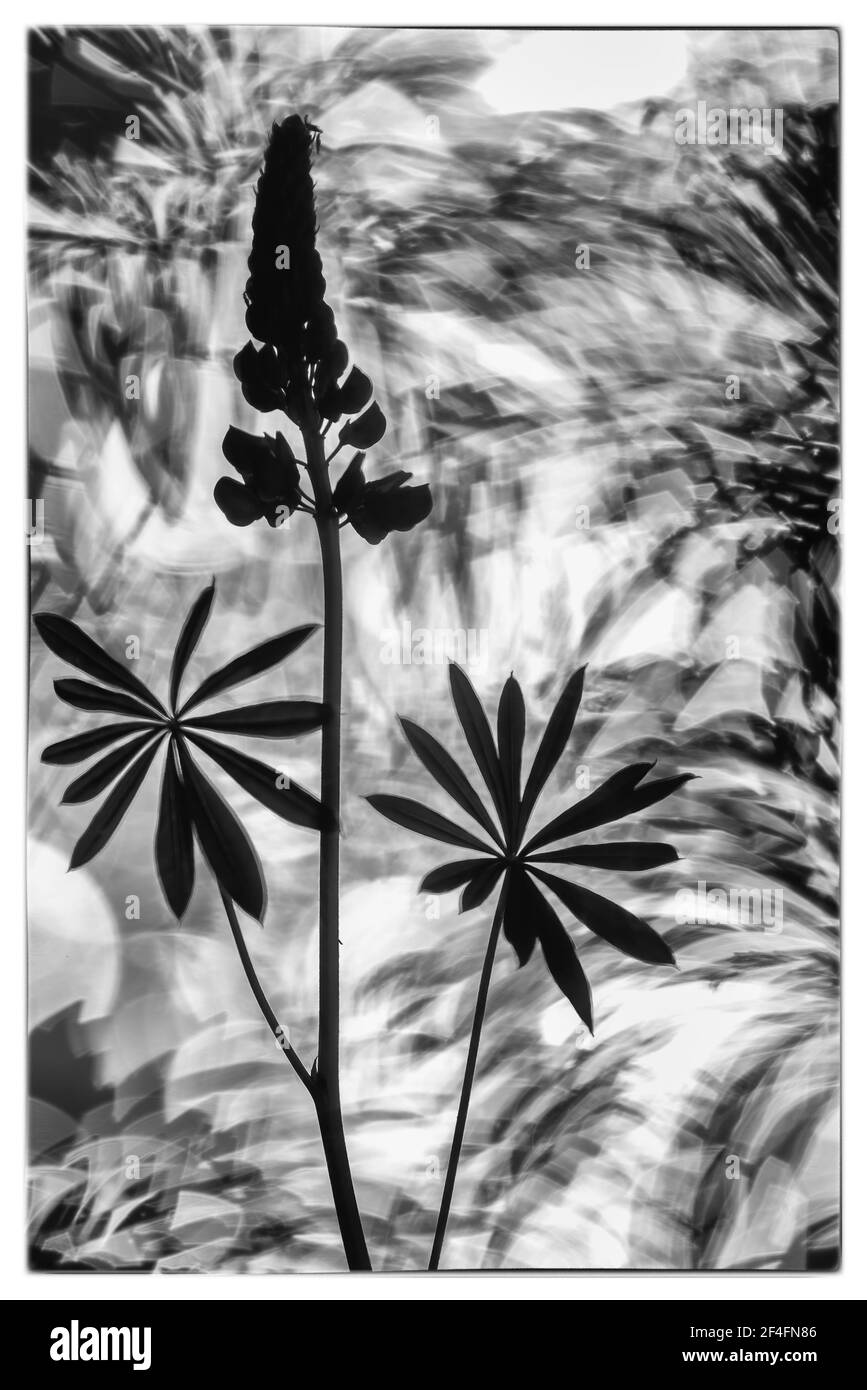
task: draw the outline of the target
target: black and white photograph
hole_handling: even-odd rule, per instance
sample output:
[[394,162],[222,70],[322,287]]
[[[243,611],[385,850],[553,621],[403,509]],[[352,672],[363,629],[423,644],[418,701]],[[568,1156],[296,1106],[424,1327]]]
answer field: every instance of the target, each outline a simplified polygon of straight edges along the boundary
[[[26,276],[26,925],[26,1044],[26,1245],[14,1259],[64,1300],[74,1276],[247,1276],[515,1274],[692,1276],[681,1297],[716,1275],[838,1277],[841,1267],[840,791],[841,773],[840,29],[726,26],[722,12],[697,27],[537,28],[489,20],[473,26],[290,23],[27,25]],[[78,1322],[50,1356],[88,1359]]]

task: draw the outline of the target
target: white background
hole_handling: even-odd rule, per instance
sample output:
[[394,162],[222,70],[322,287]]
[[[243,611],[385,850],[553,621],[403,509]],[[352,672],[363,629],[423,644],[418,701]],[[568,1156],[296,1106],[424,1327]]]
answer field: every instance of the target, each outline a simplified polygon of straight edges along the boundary
[[[0,1292],[4,1299],[383,1299],[703,1300],[862,1299],[867,1269],[867,1222],[865,1218],[865,1104],[867,945],[857,865],[864,860],[867,831],[864,802],[867,666],[863,618],[867,593],[867,548],[859,534],[861,512],[865,512],[864,384],[867,368],[864,349],[865,285],[864,148],[858,99],[867,65],[864,6],[731,1],[719,10],[697,12],[695,5],[607,2],[597,17],[614,26],[652,24],[689,28],[699,13],[711,26],[842,28],[844,186],[844,702],[845,736],[844,842],[844,1115],[843,1270],[833,1275],[600,1274],[352,1276],[171,1276],[30,1274],[25,1264],[25,962],[26,916],[24,889],[26,670],[25,421],[25,253],[26,35],[20,9],[8,7],[2,19],[2,145],[4,156],[2,239],[2,384],[4,490],[0,555],[0,618],[2,622],[0,832],[3,883],[0,1032],[3,1134],[0,1148]],[[364,6],[320,0],[290,8],[294,24],[400,25],[408,22],[448,27],[594,24],[594,8],[546,0],[527,5],[447,0],[425,7],[373,0]],[[182,9],[154,0],[139,17],[104,2],[75,8],[76,26],[134,23],[243,24],[286,22],[286,5],[185,4]],[[677,35],[638,35],[619,65],[618,101],[644,92],[645,62],[650,62],[658,90],[677,78]],[[69,24],[69,7],[43,2],[26,17],[31,26]],[[555,37],[527,34],[525,52],[537,56],[522,69],[543,78],[544,47]],[[559,105],[558,93],[544,86],[544,98],[525,85],[526,107]],[[513,88],[507,68],[491,78],[490,101]],[[592,63],[586,105],[594,106]],[[606,75],[606,105],[612,89],[610,71]]]

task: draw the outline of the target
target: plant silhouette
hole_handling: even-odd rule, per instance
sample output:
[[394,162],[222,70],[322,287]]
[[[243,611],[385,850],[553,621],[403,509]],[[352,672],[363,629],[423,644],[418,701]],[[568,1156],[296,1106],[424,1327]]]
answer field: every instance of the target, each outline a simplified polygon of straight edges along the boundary
[[395,823],[423,836],[476,853],[477,857],[446,863],[425,876],[418,891],[437,894],[461,889],[460,912],[480,907],[503,881],[493,920],[472,1028],[468,1060],[430,1267],[438,1267],[464,1133],[494,957],[501,927],[522,968],[529,962],[537,941],[552,979],[592,1033],[593,1015],[590,986],[570,937],[538,884],[552,890],[573,917],[620,951],[648,964],[674,965],[674,956],[664,940],[645,922],[609,899],[540,867],[547,864],[637,872],[677,861],[678,853],[670,844],[626,841],[544,850],[546,846],[629,816],[659,802],[691,780],[690,772],[646,782],[653,763],[635,763],[615,772],[599,787],[525,840],[526,829],[542,791],[567,747],[582,698],[585,667],[569,678],[547,724],[522,792],[521,778],[526,719],[524,696],[513,674],[504,684],[498,706],[496,743],[481,701],[463,670],[452,662],[449,674],[453,701],[468,748],[490,796],[499,827],[461,768],[437,740],[407,718],[399,721],[413,751],[438,784],[483,831],[492,844],[422,804],[399,795],[379,794],[368,797],[375,809]]
[[34,622],[46,646],[58,657],[103,683],[97,686],[74,678],[55,681],[57,697],[77,709],[128,716],[124,722],[102,726],[47,747],[41,755],[45,763],[74,764],[119,743],[66,788],[62,804],[89,802],[113,783],[112,790],[74,846],[69,868],[79,868],[104,848],[128,811],[159,750],[167,746],[154,847],[159,879],[168,905],[179,920],[187,910],[194,886],[194,833],[204,857],[221,889],[244,911],[260,921],[265,913],[266,887],[260,861],[238,817],[193,757],[193,748],[208,757],[250,795],[289,823],[319,830],[323,811],[317,798],[273,768],[212,737],[214,733],[274,739],[292,738],[318,729],[322,721],[321,704],[307,700],[271,700],[202,715],[192,712],[218,695],[260,675],[287,659],[317,630],[315,624],[294,628],[246,651],[205,679],[181,705],[180,688],[188,663],[206,627],[216,594],[214,581],[196,599],[181,629],[173,656],[167,705],[72,621],[52,614],[35,614]]
[[[247,403],[262,414],[280,413],[301,438],[303,452],[280,429],[259,436],[230,425],[221,448],[236,475],[219,478],[214,499],[229,524],[244,527],[260,521],[275,529],[295,515],[310,515],[320,546],[324,614],[322,700],[273,700],[201,714],[205,702],[272,669],[295,652],[318,628],[311,623],[291,628],[232,659],[182,700],[181,683],[216,601],[215,581],[196,598],[177,638],[165,702],[72,621],[46,613],[35,615],[36,627],[49,650],[97,681],[57,680],[58,698],[78,709],[121,716],[119,721],[61,741],[43,751],[43,761],[66,765],[101,756],[65,790],[64,803],[82,803],[112,788],[73,849],[71,868],[85,864],[106,845],[131,805],[160,749],[166,748],[154,848],[159,881],[171,911],[181,920],[194,892],[194,841],[214,876],[244,970],[261,1013],[315,1106],[340,1234],[349,1268],[371,1268],[344,1137],[340,1090],[340,860],[343,615],[341,532],[347,526],[371,546],[422,523],[433,510],[431,489],[403,469],[369,479],[364,456],[385,436],[387,422],[369,381],[339,337],[316,244],[317,224],[312,168],[322,132],[295,114],[272,128],[257,189],[245,296],[247,327],[253,338],[234,357],[234,371]],[[510,675],[498,703],[496,742],[477,694],[460,667],[451,666],[451,693],[470,752],[491,799],[492,815],[459,765],[434,738],[408,719],[400,721],[408,741],[426,769],[487,839],[402,796],[371,795],[371,806],[398,825],[472,854],[431,870],[420,887],[431,894],[462,888],[460,911],[480,906],[501,885],[481,977],[455,1131],[429,1267],[438,1268],[463,1139],[493,962],[501,927],[523,967],[538,943],[551,977],[590,1030],[594,1027],[590,987],[568,933],[541,888],[551,890],[574,918],[619,950],[650,964],[673,964],[673,954],[653,928],[615,903],[546,870],[549,865],[640,871],[668,864],[679,857],[671,845],[629,842],[545,848],[649,807],[684,785],[690,773],[646,781],[652,763],[631,764],[527,839],[532,812],[569,742],[583,692],[584,668],[571,675],[548,723],[522,791],[525,706],[519,683]],[[286,822],[319,834],[319,968],[318,1051],[309,1069],[290,1045],[248,954],[235,907],[262,922],[267,900],[265,874],[242,822],[198,764],[205,755],[247,792]],[[320,796],[220,739],[226,737],[290,738],[321,730]],[[335,482],[329,469],[344,447],[354,452]],[[337,442],[326,456],[326,440],[334,428]]]
[[[319,875],[319,1048],[309,1087],[316,1105],[338,1222],[350,1268],[371,1267],[345,1145],[340,1097],[340,969],[339,896],[343,602],[340,531],[349,524],[368,544],[380,544],[390,533],[407,531],[428,517],[434,503],[427,483],[408,486],[411,475],[401,469],[371,481],[365,474],[365,453],[382,439],[388,426],[368,376],[351,361],[325,297],[326,284],[316,242],[317,222],[311,159],[319,152],[321,132],[305,118],[294,115],[273,126],[257,188],[245,297],[247,328],[260,347],[249,341],[234,358],[234,370],[248,404],[265,414],[279,410],[300,433],[305,448],[298,458],[283,434],[256,436],[231,426],[223,441],[223,455],[239,476],[220,478],[214,490],[215,501],[231,524],[242,527],[263,519],[274,529],[298,512],[313,517],[321,551],[324,617],[320,870]],[[330,465],[344,447],[356,451],[334,484]],[[337,425],[336,444],[326,457],[325,440]]]

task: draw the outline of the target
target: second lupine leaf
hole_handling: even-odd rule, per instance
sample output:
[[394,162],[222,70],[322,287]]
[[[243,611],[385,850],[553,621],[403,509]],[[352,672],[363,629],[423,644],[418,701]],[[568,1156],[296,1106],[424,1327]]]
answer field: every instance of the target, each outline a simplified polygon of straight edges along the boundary
[[412,749],[440,786],[478,826],[487,839],[409,798],[385,793],[367,798],[376,810],[403,828],[474,853],[474,858],[453,861],[431,871],[420,883],[420,892],[443,893],[462,888],[460,912],[481,906],[504,876],[503,930],[522,968],[531,958],[537,941],[552,978],[592,1033],[593,1025],[591,990],[571,939],[539,885],[551,891],[574,918],[619,951],[648,964],[674,964],[673,953],[660,935],[630,911],[583,886],[546,871],[545,864],[640,872],[678,860],[674,846],[660,842],[622,841],[560,848],[540,853],[542,847],[606,823],[614,822],[652,805],[679,789],[693,776],[687,773],[645,782],[653,763],[636,763],[613,774],[594,791],[525,840],[526,829],[538,799],[568,744],[583,692],[584,668],[575,672],[567,682],[545,730],[522,793],[521,772],[526,722],[524,695],[513,675],[505,682],[498,706],[496,742],[482,704],[462,668],[451,664],[450,681],[454,705],[470,751],[490,795],[498,825],[457,763],[433,736],[405,718],[400,723]]

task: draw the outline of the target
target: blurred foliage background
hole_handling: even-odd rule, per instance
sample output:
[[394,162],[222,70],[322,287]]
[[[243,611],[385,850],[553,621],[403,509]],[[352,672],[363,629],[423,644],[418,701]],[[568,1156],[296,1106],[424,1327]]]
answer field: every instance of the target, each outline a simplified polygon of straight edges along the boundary
[[[679,957],[676,975],[637,964],[579,933],[596,1000],[597,1037],[587,1036],[537,960],[518,973],[504,946],[498,959],[444,1268],[800,1269],[833,1267],[838,1257],[838,429],[837,47],[832,31],[692,32],[679,88],[603,109],[494,111],[477,88],[514,35],[441,31],[122,28],[31,33],[29,495],[45,507],[30,548],[33,605],[73,617],[118,652],[137,636],[141,677],[161,683],[183,611],[212,572],[219,592],[201,669],[274,632],[321,615],[315,535],[300,517],[282,530],[228,528],[211,499],[227,425],[259,428],[230,371],[240,346],[253,185],[270,121],[297,109],[324,130],[317,171],[321,250],[340,333],[371,378],[391,424],[373,471],[399,462],[433,485],[435,511],[425,526],[374,549],[346,532],[345,789],[342,943],[346,1123],[367,1234],[379,1269],[423,1268],[439,1199],[488,919],[416,895],[437,848],[389,829],[360,798],[371,791],[421,787],[393,715],[407,713],[456,749],[445,669],[385,661],[390,634],[441,630],[481,638],[470,676],[489,701],[513,668],[528,696],[529,738],[536,738],[567,674],[589,661],[584,707],[549,815],[625,761],[657,758],[660,772],[696,771],[702,778],[636,823],[637,834],[674,841],[684,862],[634,878],[590,871],[591,883],[662,930]],[[201,876],[182,932],[166,914],[151,861],[155,777],[100,859],[67,879],[65,865],[83,813],[58,807],[64,770],[39,765],[42,746],[74,730],[51,690],[58,663],[32,642],[29,893],[32,1265],[44,1269],[264,1272],[343,1267],[311,1108],[254,1008],[210,883]],[[270,882],[266,928],[246,927],[261,977],[308,1065],[315,1049],[315,841],[251,802],[243,808]],[[707,104],[784,108],[783,151],[675,144],[674,111]],[[779,894],[775,923],[679,924],[677,893],[698,886]],[[274,750],[300,782],[316,786],[316,740]],[[293,694],[317,695],[319,654],[312,642],[293,665]]]

